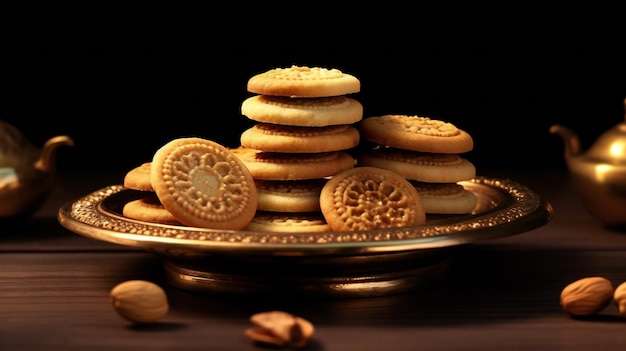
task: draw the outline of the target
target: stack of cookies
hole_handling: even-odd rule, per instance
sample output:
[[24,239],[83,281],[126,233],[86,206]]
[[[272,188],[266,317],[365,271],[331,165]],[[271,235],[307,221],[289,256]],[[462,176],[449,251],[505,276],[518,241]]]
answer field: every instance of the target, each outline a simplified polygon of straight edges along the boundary
[[252,76],[248,81],[247,90],[254,94],[242,102],[241,113],[257,123],[241,133],[239,147],[228,148],[210,140],[192,137],[171,140],[156,151],[152,160],[129,171],[124,178],[124,186],[137,192],[137,200],[130,201],[123,206],[123,215],[131,219],[156,223],[207,228],[293,233],[299,232],[356,231],[426,224],[426,215],[470,214],[476,208],[477,196],[463,187],[462,182],[475,179],[475,166],[461,155],[473,149],[473,140],[469,134],[450,123],[425,117],[405,115],[387,115],[363,118],[363,105],[349,95],[360,91],[360,80],[339,70],[316,67],[293,66],[286,68],[277,68]]
[[127,172],[124,178],[123,184],[127,188],[141,192],[142,195],[137,198],[126,203],[123,208],[122,214],[128,218],[155,223],[165,224],[180,225],[181,223],[176,217],[163,206],[152,186],[151,179],[151,162],[145,162]]
[[248,168],[257,185],[258,205],[257,213],[247,229],[253,230],[292,231],[324,231],[329,229],[320,211],[319,196],[327,178],[355,166],[356,160],[349,151],[360,143],[360,135],[355,125],[363,116],[362,103],[347,95],[360,92],[360,80],[337,69],[300,66],[293,66],[286,68],[277,68],[255,75],[248,80],[247,90],[255,94],[242,102],[241,113],[257,123],[240,135],[241,146],[231,150]]
[[420,194],[425,212],[429,214],[470,214],[476,206],[477,198],[472,192],[465,189],[459,182],[471,180],[476,176],[475,166],[460,155],[473,150],[473,139],[468,133],[450,123],[426,117],[403,115],[385,115],[362,119],[358,126],[362,138],[370,144],[365,145],[357,157],[359,166],[377,167],[390,170],[404,177],[414,185]]
[[137,192],[136,200],[132,200],[124,204],[122,214],[130,219],[162,224],[181,225],[205,228],[236,230],[243,229],[250,221],[254,215],[257,207],[256,188],[253,180],[245,165],[224,146],[214,141],[196,137],[173,139],[158,149],[150,162],[146,162],[128,171],[124,178],[124,186]]

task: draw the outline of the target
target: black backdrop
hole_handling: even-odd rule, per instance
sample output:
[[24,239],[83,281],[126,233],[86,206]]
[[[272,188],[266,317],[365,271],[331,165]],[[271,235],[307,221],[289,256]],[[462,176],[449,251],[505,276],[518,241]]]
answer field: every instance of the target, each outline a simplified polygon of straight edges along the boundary
[[478,170],[508,168],[531,169],[564,167],[562,140],[548,131],[551,125],[559,123],[570,127],[579,134],[584,149],[604,131],[624,120],[626,57],[624,22],[620,4],[597,2],[510,2],[346,3],[134,2],[20,2],[1,5],[2,29],[6,39],[1,54],[3,76],[0,80],[0,118],[18,127],[38,147],[54,135],[67,134],[75,140],[75,147],[59,149],[58,162],[60,169],[128,169],[150,159],[156,149],[172,138],[194,135],[209,138],[229,146],[237,146],[239,134],[252,123],[239,110],[241,102],[250,94],[245,90],[247,78],[259,72],[292,64],[336,68],[359,77],[363,90],[354,96],[364,104],[365,117],[391,113],[416,114],[449,121],[473,135],[476,148],[465,156],[476,164]]

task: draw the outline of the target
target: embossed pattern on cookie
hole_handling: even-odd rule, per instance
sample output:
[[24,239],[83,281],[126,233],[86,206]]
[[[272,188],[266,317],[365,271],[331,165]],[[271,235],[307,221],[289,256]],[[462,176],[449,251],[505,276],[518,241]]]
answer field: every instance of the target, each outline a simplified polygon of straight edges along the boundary
[[418,192],[409,181],[394,172],[374,167],[357,167],[342,172],[331,178],[324,187],[320,196],[320,204],[322,212],[332,229],[336,231],[349,230],[369,230],[378,228],[401,227],[425,224],[426,218],[422,202]]
[[231,229],[240,229],[246,226],[254,215],[257,205],[256,189],[251,175],[244,164],[225,147],[215,142],[200,138],[180,138],[171,141],[160,148],[154,155],[151,170],[151,178],[154,189],[162,204],[185,225],[208,228]]
[[360,123],[359,128],[362,137],[380,145],[415,151],[437,153],[464,153],[473,150],[473,139],[469,134],[451,123],[419,116],[399,115],[386,115],[382,116],[364,118]]
[[360,81],[352,75],[345,73],[338,69],[334,68],[312,67],[291,65],[291,67],[281,68],[275,68],[255,75],[248,80],[247,89],[250,92],[259,94],[295,97],[309,97],[336,96],[360,92]]

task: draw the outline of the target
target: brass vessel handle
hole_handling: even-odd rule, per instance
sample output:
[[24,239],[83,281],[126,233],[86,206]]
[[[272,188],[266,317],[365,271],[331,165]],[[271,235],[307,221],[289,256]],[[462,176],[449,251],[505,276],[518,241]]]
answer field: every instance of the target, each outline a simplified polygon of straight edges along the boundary
[[45,143],[42,149],[39,159],[35,162],[34,167],[36,170],[47,173],[53,172],[56,168],[56,151],[58,147],[62,145],[73,146],[75,142],[69,136],[64,135],[60,136],[57,136],[50,139]]

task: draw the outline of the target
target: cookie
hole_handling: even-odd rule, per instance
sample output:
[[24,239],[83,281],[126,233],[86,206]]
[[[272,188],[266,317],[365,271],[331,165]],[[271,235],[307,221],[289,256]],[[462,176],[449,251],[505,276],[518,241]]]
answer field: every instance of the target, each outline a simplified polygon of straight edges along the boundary
[[425,212],[429,214],[468,214],[472,212],[476,206],[478,200],[476,195],[470,191],[465,189],[461,184],[455,183],[430,183],[410,181],[418,191],[421,197]]
[[301,213],[287,212],[283,213],[277,212],[258,211],[255,216],[244,230],[263,232],[282,232],[286,233],[309,232],[323,232],[332,231],[321,212],[305,212]]
[[124,186],[130,189],[142,191],[153,191],[150,176],[151,162],[146,162],[132,169],[126,173],[123,182]]
[[271,95],[293,97],[319,97],[336,96],[356,93],[360,91],[360,81],[354,76],[343,72],[335,68],[331,69],[321,67],[293,66],[285,68],[275,68],[255,75],[250,78],[247,83],[247,89],[249,92],[266,95]]
[[333,175],[345,169],[353,168],[355,164],[355,159],[348,153],[344,151],[340,151],[320,153],[285,153],[265,152],[241,146],[230,151],[239,158],[245,165],[255,180],[297,180],[323,178]]
[[323,188],[320,197],[320,204],[321,210],[330,227],[335,231],[369,230],[379,228],[416,226],[425,224],[426,216],[420,195],[413,185],[405,178],[391,171],[373,167],[356,167],[351,169],[343,171],[329,179]]
[[254,180],[244,164],[224,146],[214,141],[193,137],[175,139],[165,144],[154,153],[151,168],[151,183],[162,205],[185,225],[205,228],[224,229],[240,229],[246,226],[255,214],[257,203],[257,198]]
[[425,182],[443,183],[464,181],[473,179],[476,175],[476,168],[473,163],[457,154],[427,153],[393,148],[381,147],[377,147],[364,150],[357,156],[357,164],[360,166],[368,166],[382,168],[392,171],[410,180],[415,180]]
[[242,146],[263,151],[272,152],[312,153],[319,152],[339,151],[349,149],[358,145],[360,137],[358,130],[354,127],[350,125],[337,125],[321,127],[305,127],[289,126],[265,123],[259,123],[241,133],[240,140]]
[[366,139],[380,145],[422,152],[457,154],[471,151],[473,147],[473,140],[470,134],[450,123],[426,117],[403,115],[383,115],[385,116],[370,117],[363,119],[358,126],[362,138]]
[[320,211],[319,199],[322,188],[326,182],[326,179],[310,179],[308,180],[291,180],[287,181],[255,180],[257,192],[257,210],[280,212],[307,212]]
[[293,98],[281,96],[259,95],[249,97],[242,102],[241,107],[241,113],[250,119],[259,122],[297,126],[318,127],[331,125],[352,124],[362,120],[363,114],[363,105],[356,99],[344,96],[325,97],[315,98]]
[[155,193],[147,193],[146,195],[138,199],[130,201],[123,205],[122,214],[126,217],[133,219],[154,223],[164,224],[181,225],[181,223],[172,213],[165,209],[158,198]]

